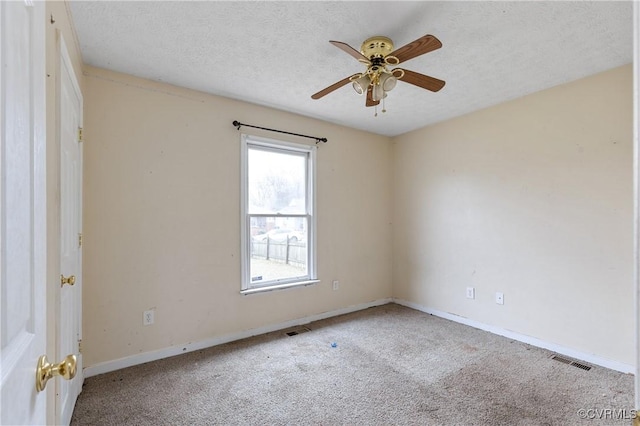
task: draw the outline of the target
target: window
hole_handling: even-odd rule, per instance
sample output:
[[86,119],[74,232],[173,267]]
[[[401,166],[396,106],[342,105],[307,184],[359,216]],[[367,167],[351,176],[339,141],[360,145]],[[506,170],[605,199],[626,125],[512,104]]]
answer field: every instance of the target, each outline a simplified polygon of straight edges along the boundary
[[246,135],[242,135],[242,190],[241,199],[242,221],[242,292],[246,294],[261,291],[317,283],[315,264],[315,146],[294,144]]

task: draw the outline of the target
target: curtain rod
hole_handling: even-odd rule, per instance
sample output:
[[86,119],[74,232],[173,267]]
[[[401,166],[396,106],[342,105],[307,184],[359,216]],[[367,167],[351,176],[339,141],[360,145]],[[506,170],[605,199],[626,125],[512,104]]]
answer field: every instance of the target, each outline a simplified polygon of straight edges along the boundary
[[238,121],[234,120],[233,125],[239,130],[241,126],[243,126],[255,128],[269,131],[287,134],[306,138],[315,139],[317,144],[320,142],[326,143],[328,138],[322,138],[289,132],[285,131],[256,126],[238,122]]

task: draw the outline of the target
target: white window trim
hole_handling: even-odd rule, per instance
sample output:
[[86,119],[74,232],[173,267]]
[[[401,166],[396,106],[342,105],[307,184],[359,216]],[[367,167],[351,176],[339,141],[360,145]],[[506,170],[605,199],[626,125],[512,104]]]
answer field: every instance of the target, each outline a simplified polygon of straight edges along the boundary
[[[304,145],[245,134],[241,134],[241,189],[240,193],[241,227],[241,294],[250,294],[315,284],[319,282],[317,278],[316,219],[316,157],[317,147],[313,145]],[[309,254],[307,267],[308,275],[304,280],[277,283],[261,287],[251,287],[249,274],[250,258],[250,247],[248,240],[250,225],[250,219],[247,211],[248,203],[248,153],[249,145],[255,145],[269,148],[282,149],[307,153],[310,157],[307,166],[308,180],[306,203],[309,214],[307,248]]]

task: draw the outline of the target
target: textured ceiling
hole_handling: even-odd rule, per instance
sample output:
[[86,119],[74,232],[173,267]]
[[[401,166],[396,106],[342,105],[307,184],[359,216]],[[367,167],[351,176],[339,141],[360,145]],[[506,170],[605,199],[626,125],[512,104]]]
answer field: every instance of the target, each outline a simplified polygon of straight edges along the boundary
[[[292,112],[375,133],[392,136],[599,72],[632,62],[632,2],[489,1],[399,2],[246,1],[232,2],[176,2],[154,1],[130,2],[72,1],[71,9],[85,63],[150,79]],[[448,84],[436,94],[400,81],[386,99],[386,113],[374,117],[373,108],[364,107],[364,97],[356,95],[349,84],[319,100],[311,100],[312,94],[350,75],[364,70],[364,66],[331,44],[329,40],[342,41],[359,50],[363,40],[374,35],[389,36],[398,48],[426,34],[433,34],[443,42],[443,48],[402,63],[402,67],[445,80]]]

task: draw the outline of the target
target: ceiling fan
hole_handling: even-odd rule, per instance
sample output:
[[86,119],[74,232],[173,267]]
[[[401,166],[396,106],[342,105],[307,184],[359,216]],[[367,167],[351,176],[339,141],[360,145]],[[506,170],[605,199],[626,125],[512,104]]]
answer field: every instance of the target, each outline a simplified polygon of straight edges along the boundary
[[384,99],[389,91],[394,88],[398,80],[435,92],[439,91],[445,85],[445,81],[412,71],[401,68],[396,68],[388,70],[387,66],[394,66],[423,54],[433,51],[442,47],[442,43],[434,35],[426,35],[396,50],[391,39],[383,36],[374,36],[364,41],[359,52],[344,42],[330,41],[330,43],[339,48],[356,59],[367,67],[365,71],[345,78],[312,95],[311,99],[318,99],[351,82],[355,92],[361,95],[366,92],[366,107],[377,106],[382,99],[384,112]]

